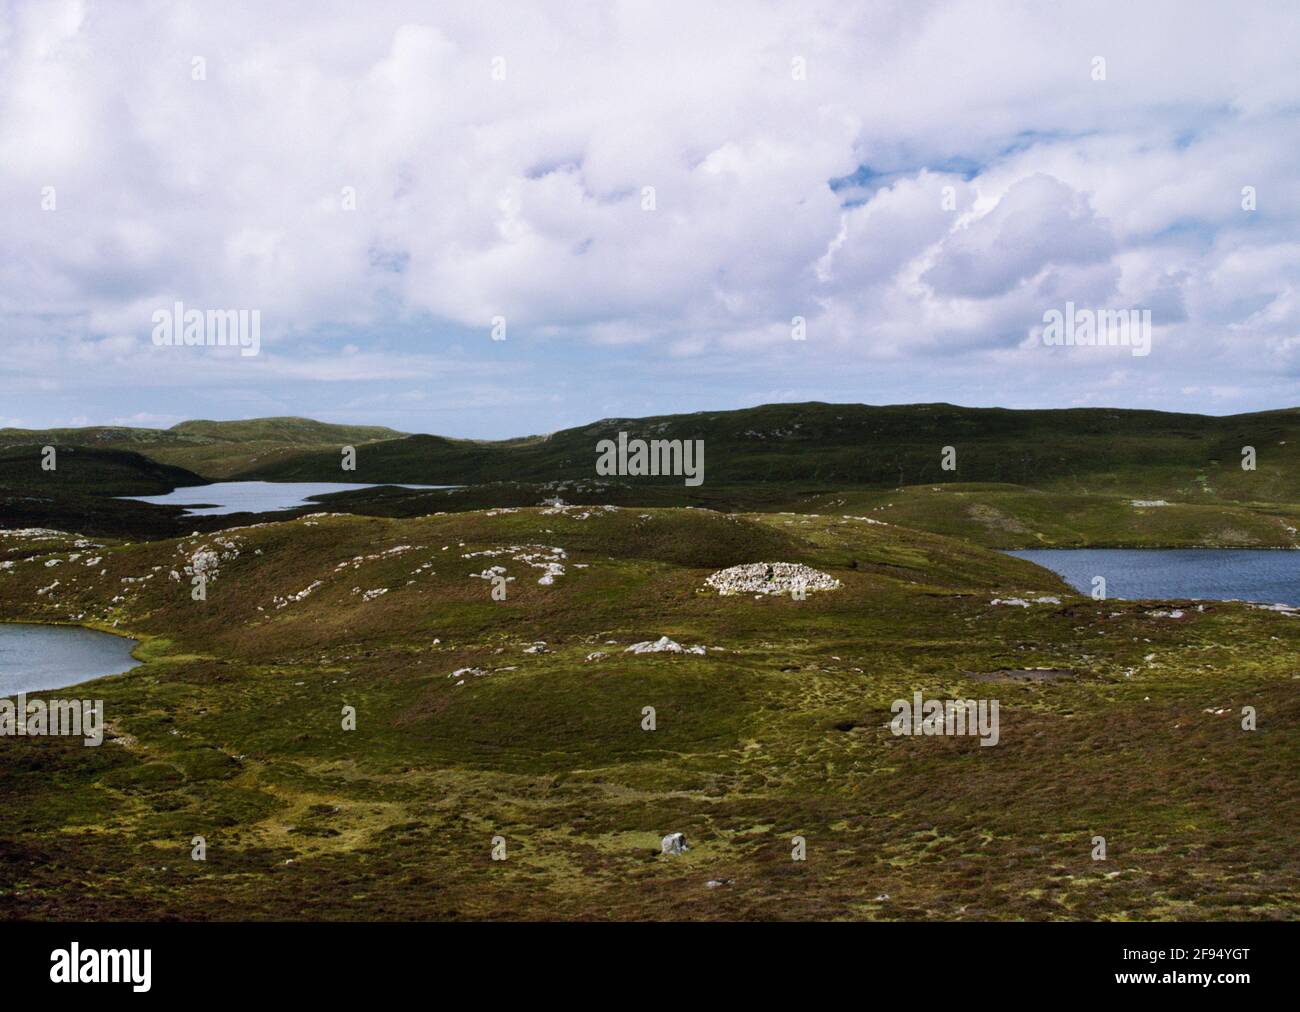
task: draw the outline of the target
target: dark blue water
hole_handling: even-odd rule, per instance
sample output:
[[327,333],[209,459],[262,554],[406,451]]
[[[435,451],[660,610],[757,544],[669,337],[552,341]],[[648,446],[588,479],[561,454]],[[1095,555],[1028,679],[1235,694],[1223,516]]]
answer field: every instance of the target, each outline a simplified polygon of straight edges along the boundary
[[1007,553],[1052,570],[1081,593],[1091,593],[1094,576],[1105,577],[1107,597],[1123,599],[1188,599],[1237,600],[1300,606],[1300,551],[1245,549],[1031,549]]
[[68,687],[95,678],[127,671],[141,664],[130,655],[138,641],[76,626],[0,623],[0,696]]

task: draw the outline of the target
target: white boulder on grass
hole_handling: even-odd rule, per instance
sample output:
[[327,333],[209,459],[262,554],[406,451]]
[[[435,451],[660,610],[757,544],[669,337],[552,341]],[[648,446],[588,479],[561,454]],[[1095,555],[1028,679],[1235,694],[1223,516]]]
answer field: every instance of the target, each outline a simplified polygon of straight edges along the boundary
[[633,644],[626,648],[624,652],[629,652],[641,654],[661,652],[684,653],[698,654],[702,655],[706,653],[706,648],[701,645],[686,647],[662,635],[657,641],[645,641]]
[[661,852],[666,855],[679,855],[689,849],[684,833],[676,832],[668,835],[664,836],[661,842]]

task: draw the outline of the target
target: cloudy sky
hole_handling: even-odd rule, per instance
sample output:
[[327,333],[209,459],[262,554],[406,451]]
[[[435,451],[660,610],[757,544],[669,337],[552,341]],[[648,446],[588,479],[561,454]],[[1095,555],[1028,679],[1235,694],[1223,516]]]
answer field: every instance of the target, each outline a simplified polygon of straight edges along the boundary
[[[549,431],[602,417],[738,407],[773,401],[951,402],[1014,407],[1135,406],[1219,414],[1300,405],[1300,75],[1300,5],[1278,2],[783,2],[347,3],[0,0],[0,425],[141,424],[290,413],[478,438]],[[186,308],[258,310],[261,354],[154,345],[153,313],[180,300]],[[1043,345],[1043,313],[1065,306],[1152,311],[1152,351]]]

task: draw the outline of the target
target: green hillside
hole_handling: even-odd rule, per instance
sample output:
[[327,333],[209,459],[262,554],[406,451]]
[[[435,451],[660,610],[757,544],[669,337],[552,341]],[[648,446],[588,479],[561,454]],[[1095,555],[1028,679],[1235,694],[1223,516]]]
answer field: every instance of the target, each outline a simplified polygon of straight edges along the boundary
[[[992,547],[1077,546],[1300,546],[1300,409],[1225,417],[1104,409],[1033,411],[963,408],[940,404],[881,407],[809,403],[636,419],[609,419],[547,435],[494,442],[397,433],[381,427],[332,425],[296,418],[184,422],[168,430],[102,428],[0,434],[0,444],[23,435],[26,445],[1,448],[13,461],[0,469],[0,518],[63,527],[82,515],[88,533],[156,538],[244,521],[179,517],[179,511],[113,502],[105,496],[154,492],[205,480],[342,481],[463,486],[447,493],[381,488],[331,497],[332,507],[377,516],[403,517],[495,506],[533,506],[558,497],[574,503],[657,506],[695,506],[726,511],[803,511],[870,515]],[[704,484],[687,487],[682,477],[596,476],[596,445],[621,431],[633,438],[704,440]],[[45,439],[119,456],[67,472],[59,486],[32,482],[33,445]],[[348,444],[357,450],[357,471],[342,471],[340,449]],[[1255,449],[1256,470],[1242,470],[1242,448]],[[944,447],[955,449],[956,470],[942,468]],[[25,494],[34,487],[48,494],[38,501]]]
[[[631,438],[704,440],[706,484],[811,482],[883,487],[954,482],[985,482],[1054,487],[1071,491],[1193,495],[1206,501],[1291,502],[1300,500],[1300,409],[1224,418],[1114,409],[1027,411],[964,408],[941,404],[881,407],[811,403],[634,419],[608,419],[531,441],[506,444],[458,442],[427,435],[373,443],[358,454],[357,481],[440,484],[595,479],[596,443],[625,431]],[[283,456],[245,468],[238,477],[271,480],[327,480],[339,474],[338,450],[334,449]],[[1256,447],[1257,470],[1241,470],[1242,446]],[[941,469],[944,446],[956,448],[956,471]],[[680,478],[643,478],[634,483],[681,484]]]
[[[179,486],[206,484],[205,478],[181,468],[158,462],[137,452],[55,442],[41,445],[12,445],[0,447],[0,490],[37,492],[53,496],[93,494],[103,496],[148,495],[163,494]],[[48,470],[42,467],[45,445],[54,446],[53,468]]]
[[179,423],[167,431],[186,438],[198,437],[211,440],[230,442],[280,442],[292,444],[322,444],[331,443],[352,444],[384,439],[398,438],[404,434],[383,426],[340,425],[296,417],[269,417],[249,420],[225,421],[193,420]]
[[337,461],[338,447],[399,438],[404,434],[382,426],[335,425],[291,416],[234,421],[186,421],[167,429],[119,427],[98,427],[42,430],[0,429],[0,449],[14,446],[60,444],[144,452],[154,460],[196,472],[217,481],[236,472],[314,451],[332,451]]
[[[320,516],[139,545],[6,534],[0,588],[8,620],[78,622],[143,638],[140,669],[68,692],[104,699],[109,739],[98,749],[67,739],[1,739],[0,918],[367,919],[1293,919],[1300,907],[1293,782],[1300,755],[1300,717],[1294,685],[1300,620],[1225,601],[1198,606],[1083,599],[1041,568],[947,538],[853,518],[649,509],[527,508],[404,519]],[[973,737],[905,738],[888,731],[892,699],[928,696],[1000,700],[999,747],[983,749]],[[719,596],[704,583],[714,567],[753,561],[803,562],[840,581],[839,589],[791,597]],[[700,653],[636,653],[627,648],[663,636]],[[480,572],[495,564],[510,578],[506,600],[494,600]],[[692,849],[676,858],[659,854],[660,837],[683,831]],[[199,562],[210,576],[205,602],[192,600],[189,574]],[[1258,709],[1258,731],[1237,727],[1242,705]],[[193,836],[206,837],[207,860],[189,860]],[[1094,862],[1092,837],[1106,835],[1110,857]],[[793,837],[806,840],[807,860],[791,861]],[[505,838],[508,860],[491,860],[493,838]],[[342,729],[343,707],[356,708],[356,731]],[[642,729],[647,705],[657,713],[655,730]],[[563,570],[543,582],[548,558]]]

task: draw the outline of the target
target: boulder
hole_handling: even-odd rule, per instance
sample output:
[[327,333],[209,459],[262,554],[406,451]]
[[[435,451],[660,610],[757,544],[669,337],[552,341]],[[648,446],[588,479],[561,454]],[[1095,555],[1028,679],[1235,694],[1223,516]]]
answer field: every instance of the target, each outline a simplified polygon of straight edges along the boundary
[[684,833],[676,832],[668,835],[664,836],[661,842],[661,853],[668,855],[679,855],[689,849]]

